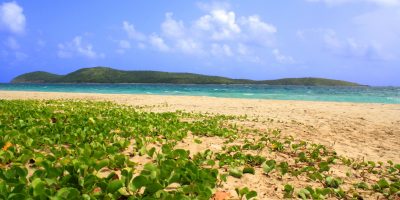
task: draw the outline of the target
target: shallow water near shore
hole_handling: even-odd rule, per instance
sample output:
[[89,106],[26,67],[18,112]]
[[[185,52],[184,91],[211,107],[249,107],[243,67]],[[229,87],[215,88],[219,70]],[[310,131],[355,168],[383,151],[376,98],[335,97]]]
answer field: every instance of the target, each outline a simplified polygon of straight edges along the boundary
[[346,102],[381,103],[392,104],[400,104],[400,87],[369,87],[365,86],[357,87],[338,87],[316,86],[282,86],[260,85],[213,85],[177,84],[10,84],[4,83],[0,85],[0,90],[15,91],[31,91],[54,92],[96,93],[109,94],[144,94],[167,95],[204,96],[232,98],[259,99],[292,100],[321,101]]

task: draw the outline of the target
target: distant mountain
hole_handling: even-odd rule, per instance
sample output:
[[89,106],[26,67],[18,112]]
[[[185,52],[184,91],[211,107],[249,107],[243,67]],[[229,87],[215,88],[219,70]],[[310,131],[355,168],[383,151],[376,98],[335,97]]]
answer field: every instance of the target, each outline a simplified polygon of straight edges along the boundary
[[280,85],[295,85],[318,86],[359,86],[359,84],[345,81],[319,78],[287,78],[283,79],[258,81],[246,79],[234,79],[217,76],[212,76],[189,73],[175,73],[155,71],[128,71],[118,70],[106,67],[95,67],[93,68],[83,68],[65,75],[58,75],[46,72],[40,71],[23,74],[14,78],[11,82],[14,83],[162,83],[185,84],[257,84]]

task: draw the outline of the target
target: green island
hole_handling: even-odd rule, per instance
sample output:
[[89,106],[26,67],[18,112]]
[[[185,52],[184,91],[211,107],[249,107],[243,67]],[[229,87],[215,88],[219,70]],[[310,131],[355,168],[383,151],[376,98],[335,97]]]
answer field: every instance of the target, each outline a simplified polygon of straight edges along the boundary
[[295,85],[318,86],[359,86],[359,84],[345,81],[319,78],[289,78],[273,80],[260,80],[260,81],[244,79],[234,79],[217,76],[211,76],[189,73],[177,73],[153,71],[128,71],[118,70],[106,67],[95,67],[91,68],[84,68],[65,75],[59,75],[41,71],[34,72],[23,74],[14,78],[11,82],[14,83],[161,83],[184,84],[256,84],[279,85]]
[[[246,126],[244,122],[259,120],[245,116],[236,116],[190,113],[181,111],[169,112],[152,112],[146,107],[135,107],[111,103],[76,100],[0,100],[0,199],[171,199],[209,199],[218,194],[221,188],[230,188],[236,192],[235,199],[268,199],[285,198],[318,199],[332,198],[343,199],[400,199],[400,165],[391,161],[383,162],[356,160],[339,155],[329,147],[283,136],[279,129],[261,130]],[[262,185],[266,196],[261,196],[257,189],[248,185],[232,186],[232,182],[239,182],[242,180],[259,180],[268,185]],[[214,144],[221,140],[221,148],[214,150],[206,148],[205,144],[210,141]],[[185,147],[188,143],[192,147],[199,147],[196,152]]]

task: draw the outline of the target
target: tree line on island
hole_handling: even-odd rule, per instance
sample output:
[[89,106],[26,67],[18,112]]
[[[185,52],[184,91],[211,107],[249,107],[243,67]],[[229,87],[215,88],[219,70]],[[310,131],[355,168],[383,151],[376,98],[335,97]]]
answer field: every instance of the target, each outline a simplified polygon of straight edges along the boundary
[[288,78],[272,80],[259,80],[261,81],[246,79],[234,79],[218,76],[212,76],[190,73],[177,73],[154,71],[128,71],[118,70],[106,67],[95,67],[91,68],[83,68],[65,75],[59,75],[42,71],[39,71],[23,74],[14,78],[11,82],[14,83],[160,83],[183,84],[257,84],[280,85],[295,85],[318,86],[359,86],[359,84],[345,81],[320,78]]

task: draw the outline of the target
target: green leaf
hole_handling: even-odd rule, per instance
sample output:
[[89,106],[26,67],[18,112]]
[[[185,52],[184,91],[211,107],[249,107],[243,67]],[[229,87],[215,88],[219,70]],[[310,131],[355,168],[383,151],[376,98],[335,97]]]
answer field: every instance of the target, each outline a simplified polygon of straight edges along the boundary
[[132,183],[135,189],[138,190],[142,187],[146,186],[148,182],[147,178],[145,176],[141,175],[138,176],[137,176],[133,179]]
[[287,162],[282,162],[279,164],[279,168],[282,175],[284,175],[289,171],[289,167]]
[[111,181],[108,185],[107,189],[108,193],[114,194],[112,193],[114,193],[119,189],[122,187],[123,187],[123,182],[120,180],[115,180]]
[[33,190],[33,195],[36,196],[41,196],[45,195],[45,185],[43,181],[40,180],[42,179],[37,178],[33,180],[31,186],[32,184]]
[[158,172],[157,167],[158,166],[156,166],[152,163],[146,163],[144,166],[144,171],[143,169],[142,174],[150,175],[148,176],[152,179],[156,179],[157,177]]
[[243,170],[243,174],[249,173],[247,174],[253,174],[254,176],[255,172],[255,169],[252,167],[245,167]]
[[309,190],[305,189],[300,189],[302,190],[299,190],[297,194],[298,196],[299,197],[303,199],[303,200],[307,200],[308,198],[311,194]]
[[386,180],[386,179],[383,178],[381,179],[377,182],[378,186],[382,189],[389,188],[390,185],[389,184]]
[[148,183],[146,186],[145,193],[148,194],[152,195],[153,194],[157,192],[158,191],[163,189],[163,186],[161,184],[157,183]]
[[292,185],[288,184],[285,185],[283,191],[284,189],[284,198],[291,198],[293,197],[294,187]]
[[319,164],[319,172],[324,172],[324,171],[328,172],[330,170],[329,163],[327,162],[322,162],[320,163]]
[[26,199],[28,198],[24,195],[26,194],[18,193],[13,193],[9,195],[7,199],[10,200],[19,200]]
[[156,149],[154,147],[152,148],[151,149],[147,151],[147,155],[150,157],[153,157],[154,154]]
[[67,188],[63,188],[57,191],[56,197],[59,199],[63,199],[67,200],[72,199],[79,199],[80,195],[80,193],[76,188],[66,187]]
[[368,185],[366,184],[368,183],[362,182],[355,184],[355,187],[360,189],[367,190],[369,189]]
[[229,175],[234,177],[237,178],[241,178],[243,174],[242,170],[236,169],[238,168],[231,168],[229,171]]
[[263,170],[265,174],[269,174],[274,168],[275,170],[276,162],[275,160],[267,160],[269,161],[265,161],[262,165]]
[[342,184],[343,181],[337,178],[334,178],[330,176],[329,176],[325,178],[325,184],[327,187],[338,188],[340,184]]
[[255,191],[251,191],[246,194],[246,199],[249,200],[255,197],[257,197],[257,192]]

